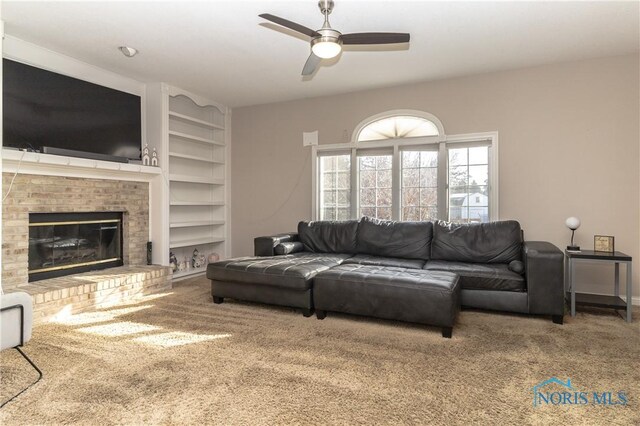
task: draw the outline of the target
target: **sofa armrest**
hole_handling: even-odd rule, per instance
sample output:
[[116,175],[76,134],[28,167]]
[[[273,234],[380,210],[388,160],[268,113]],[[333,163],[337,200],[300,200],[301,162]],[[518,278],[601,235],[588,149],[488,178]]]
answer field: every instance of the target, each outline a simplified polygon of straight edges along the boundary
[[565,298],[564,281],[564,255],[561,250],[549,242],[537,241],[526,241],[523,247],[523,255],[525,266],[525,273],[527,284],[529,313],[547,315],[564,315]]
[[271,236],[264,236],[258,237],[254,239],[254,256],[272,256],[276,255],[274,251],[275,246],[281,243],[286,242],[293,242],[298,241],[298,234],[294,232],[289,233],[285,233]]

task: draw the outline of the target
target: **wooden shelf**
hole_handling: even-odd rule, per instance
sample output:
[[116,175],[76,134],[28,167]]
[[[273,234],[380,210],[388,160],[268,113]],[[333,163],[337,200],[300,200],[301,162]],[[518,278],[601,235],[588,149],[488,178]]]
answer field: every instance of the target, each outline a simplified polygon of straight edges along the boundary
[[179,182],[196,183],[214,185],[224,185],[224,179],[221,179],[202,177],[185,175],[173,174],[169,174],[169,180],[175,182]]
[[224,206],[226,202],[222,201],[171,201],[169,206]]
[[208,121],[202,120],[186,115],[171,111],[169,111],[169,116],[177,119],[195,124],[214,129],[223,130],[225,129],[224,126],[218,125]]
[[192,155],[179,153],[175,152],[169,152],[169,156],[171,157],[180,158],[198,161],[209,163],[218,164],[224,164],[224,161],[213,160],[200,157]]
[[182,240],[174,241],[170,242],[170,248],[174,248],[187,247],[199,245],[219,243],[226,241],[224,238],[212,237],[206,237],[204,238],[200,238],[188,240]]
[[186,278],[184,277],[194,276],[200,274],[204,274],[206,271],[206,267],[202,268],[194,268],[187,270],[179,272],[174,272],[172,276],[173,279]]
[[170,223],[170,228],[180,228],[188,227],[211,226],[215,226],[224,225],[226,221],[220,220],[213,221],[202,221],[180,222]]
[[189,140],[198,142],[211,144],[221,146],[226,145],[222,142],[217,141],[213,139],[204,138],[187,134],[185,133],[173,131],[169,131],[168,134],[177,137]]

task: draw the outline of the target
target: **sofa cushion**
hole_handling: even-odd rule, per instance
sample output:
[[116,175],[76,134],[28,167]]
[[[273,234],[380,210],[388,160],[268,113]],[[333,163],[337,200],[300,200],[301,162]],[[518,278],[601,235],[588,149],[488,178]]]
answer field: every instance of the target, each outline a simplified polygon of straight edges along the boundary
[[277,255],[284,255],[291,254],[299,252],[303,252],[305,248],[303,243],[295,241],[297,242],[288,242],[280,243],[274,247],[274,253]]
[[433,222],[433,237],[431,259],[438,260],[480,263],[502,263],[507,264],[514,260],[521,260],[522,244],[522,237],[520,225],[517,221],[501,221],[485,223],[458,224],[441,221]]
[[357,253],[396,258],[428,260],[430,258],[431,242],[433,234],[432,222],[399,222],[363,217],[358,227],[357,238]]
[[298,225],[298,239],[305,245],[305,250],[315,253],[356,253],[356,238],[358,227],[358,220],[349,220],[347,221],[301,221]]
[[345,260],[342,264],[355,264],[377,266],[381,266],[396,267],[412,269],[422,269],[425,264],[425,260],[415,259],[408,259],[384,257],[362,254],[358,254]]
[[508,269],[508,265],[502,264],[483,264],[459,262],[453,262],[432,260],[427,262],[423,269],[431,271],[443,271],[455,273],[460,277],[460,284],[463,289],[502,290],[505,291],[526,291],[526,286],[524,278],[519,274],[513,272]]
[[209,264],[207,268],[207,278],[218,281],[236,282],[267,285],[298,290],[306,290],[311,288],[312,280],[317,273],[338,265],[352,255],[338,254],[323,254],[297,253],[289,255],[268,257],[247,257],[225,260]]

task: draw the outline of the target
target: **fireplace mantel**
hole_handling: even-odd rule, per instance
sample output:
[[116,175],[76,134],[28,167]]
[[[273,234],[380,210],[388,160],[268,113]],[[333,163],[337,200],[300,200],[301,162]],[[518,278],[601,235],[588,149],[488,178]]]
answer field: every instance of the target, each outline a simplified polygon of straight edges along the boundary
[[22,174],[28,174],[54,176],[117,180],[149,182],[161,175],[161,168],[134,164],[120,163],[89,159],[62,156],[32,152],[28,152],[2,148],[2,171],[6,173],[14,173],[18,171]]

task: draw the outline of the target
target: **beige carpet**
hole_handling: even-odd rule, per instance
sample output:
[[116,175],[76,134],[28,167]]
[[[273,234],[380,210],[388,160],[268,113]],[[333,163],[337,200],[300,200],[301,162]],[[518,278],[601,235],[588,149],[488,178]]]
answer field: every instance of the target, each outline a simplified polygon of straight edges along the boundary
[[[323,321],[306,318],[290,309],[235,302],[213,305],[207,280],[200,278],[176,284],[174,290],[131,305],[63,318],[63,323],[36,326],[33,339],[24,348],[46,373],[43,380],[0,411],[2,425],[53,424],[222,424],[226,425],[287,424],[607,424],[640,424],[640,319],[631,325],[612,314],[602,312],[580,313],[574,320],[567,316],[563,327],[555,325],[549,319],[475,311],[462,311],[452,339],[442,339],[439,329],[332,314]],[[578,391],[624,391],[629,399],[628,406],[532,406],[532,386],[551,377],[569,379]],[[2,400],[34,375],[14,350],[1,352]]]

